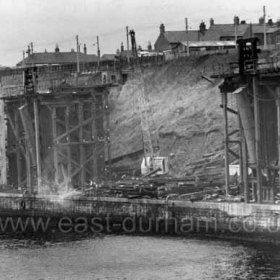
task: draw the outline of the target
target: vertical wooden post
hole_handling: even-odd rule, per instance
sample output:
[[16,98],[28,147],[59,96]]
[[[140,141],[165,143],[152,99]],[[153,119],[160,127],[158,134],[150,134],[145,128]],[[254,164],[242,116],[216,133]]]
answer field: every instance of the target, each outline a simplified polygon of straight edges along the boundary
[[241,120],[239,112],[238,113],[239,132],[240,134],[239,149],[239,165],[240,181],[242,188],[243,193],[245,192],[244,179],[244,165],[243,152],[243,148],[242,141],[244,141],[243,134],[243,130],[241,122]]
[[[31,166],[31,161],[30,163],[31,158],[30,156],[29,141],[26,139],[25,138],[26,156],[26,167],[27,183],[27,192],[31,194],[33,193],[32,184]],[[24,137],[26,138],[26,136]]]
[[85,160],[84,150],[83,141],[83,126],[80,124],[82,124],[84,118],[83,117],[83,104],[80,102],[79,101],[78,108],[78,118],[80,126],[79,133],[79,139],[80,145],[79,143],[80,153],[80,166],[82,167],[80,173],[80,178],[81,186],[84,187],[85,185],[85,168],[84,164]]
[[0,175],[1,180],[0,183],[3,184],[7,184],[7,162],[6,149],[7,133],[6,116],[5,105],[4,100],[0,100],[0,131],[1,129],[0,138],[0,168],[1,166]]
[[244,141],[242,141],[242,148],[243,166],[244,184],[244,194],[245,202],[248,203],[250,202],[250,192],[248,176],[248,158],[246,142]]
[[276,91],[277,97],[276,103],[277,109],[277,125],[278,131],[277,129],[278,133],[278,164],[277,168],[278,166],[279,183],[280,185],[280,168],[279,170],[280,164],[280,87],[277,87],[276,89],[277,93]]
[[59,183],[58,172],[58,149],[56,141],[57,134],[56,119],[56,107],[52,107],[52,125],[53,143],[53,149],[54,167],[54,180],[57,187]]
[[252,79],[253,81],[253,86],[254,106],[254,111],[255,131],[255,139],[256,159],[256,169],[257,189],[257,203],[261,203],[262,201],[262,177],[261,173],[260,156],[260,124],[259,111],[258,90],[257,76],[255,74]]
[[98,123],[98,128],[97,132],[100,137],[101,137],[100,141],[98,141],[98,161],[97,165],[98,171],[98,175],[100,178],[104,178],[105,172],[105,154],[106,138],[106,134],[104,130],[104,97],[102,94],[98,99],[98,107],[96,115],[97,115]]
[[108,92],[106,92],[105,96],[104,94],[105,102],[105,119],[106,139],[107,147],[108,165],[108,174],[110,180],[111,178],[112,170],[111,153],[111,148],[110,131],[110,124],[109,113],[109,109]]
[[225,179],[226,195],[230,194],[229,193],[229,166],[228,147],[228,124],[227,105],[227,93],[223,92],[222,95],[222,100],[224,119],[224,135],[225,147],[224,151],[225,155]]
[[68,133],[68,135],[66,137],[68,145],[67,146],[67,190],[68,192],[69,185],[71,182],[71,154],[70,139],[70,135],[69,131],[70,127],[70,118],[69,120],[70,114],[70,106],[72,105],[68,105],[66,106],[65,117],[65,121],[66,133]]
[[93,144],[92,145],[93,154],[92,171],[92,179],[94,179],[96,180],[98,176],[97,168],[97,164],[98,160],[97,161],[98,153],[97,149],[98,143],[97,137],[96,120],[96,108],[97,104],[96,97],[93,97],[93,100],[91,106],[91,114],[93,121],[92,119],[91,135]]
[[17,181],[19,186],[21,182],[21,176],[22,172],[21,167],[20,155],[19,136],[19,115],[18,111],[15,111],[15,122],[16,144],[16,153],[17,171]]
[[20,113],[21,118],[24,129],[25,137],[25,143],[26,151],[25,149],[26,157],[26,162],[27,184],[27,188],[29,193],[33,194],[34,192],[33,183],[34,185],[34,179],[32,175],[34,174],[34,168],[36,171],[36,158],[34,150],[35,143],[34,142],[34,132],[32,124],[32,120],[29,113],[28,103],[26,103],[18,109]]
[[29,107],[27,102],[26,104],[22,106],[18,109],[20,113],[21,118],[25,134],[26,140],[28,144],[28,146],[27,146],[30,152],[30,156],[32,165],[34,167],[36,166],[36,162],[35,143],[35,138],[33,125],[32,119],[30,115],[30,112]]
[[39,116],[38,105],[38,101],[36,97],[35,97],[33,101],[34,113],[34,118],[35,132],[35,136],[36,154],[36,162],[37,180],[38,190],[40,190],[41,186],[42,179],[41,172],[41,165],[40,146],[40,133]]

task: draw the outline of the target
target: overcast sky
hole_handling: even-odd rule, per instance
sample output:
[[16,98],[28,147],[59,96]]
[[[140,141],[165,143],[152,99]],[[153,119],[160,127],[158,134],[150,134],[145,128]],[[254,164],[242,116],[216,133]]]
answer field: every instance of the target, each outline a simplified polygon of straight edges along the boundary
[[121,42],[126,42],[125,26],[135,30],[137,43],[145,48],[150,40],[153,45],[159,33],[159,24],[164,23],[167,30],[185,30],[184,18],[188,16],[191,29],[197,29],[199,24],[203,19],[209,26],[209,20],[212,16],[216,23],[231,23],[235,14],[248,22],[257,22],[259,17],[262,16],[263,5],[266,5],[267,16],[276,21],[280,16],[280,0],[275,0],[201,0],[0,0],[0,65],[13,66],[22,59],[22,51],[27,49],[28,43],[33,42],[35,53],[46,50],[53,51],[56,43],[58,43],[61,51],[68,51],[76,46],[75,35],[79,35],[80,43],[87,43],[88,53],[96,53],[96,46],[92,45],[96,42],[96,36],[99,35],[101,54],[108,53],[115,53]]

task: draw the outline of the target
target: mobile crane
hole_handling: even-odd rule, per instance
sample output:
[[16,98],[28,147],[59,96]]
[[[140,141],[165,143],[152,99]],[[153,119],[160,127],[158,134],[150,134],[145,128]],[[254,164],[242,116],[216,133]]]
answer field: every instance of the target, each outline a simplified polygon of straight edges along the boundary
[[130,30],[131,44],[133,59],[134,73],[136,78],[138,82],[138,87],[137,102],[139,106],[139,110],[141,121],[141,128],[143,143],[144,156],[141,165],[141,172],[142,176],[148,176],[154,174],[162,175],[168,173],[169,169],[168,161],[168,157],[159,156],[160,148],[158,143],[160,139],[154,139],[155,146],[153,144],[150,127],[150,122],[151,118],[148,113],[148,106],[147,97],[144,78],[141,65],[140,60],[138,56],[136,43],[135,32],[134,30]]

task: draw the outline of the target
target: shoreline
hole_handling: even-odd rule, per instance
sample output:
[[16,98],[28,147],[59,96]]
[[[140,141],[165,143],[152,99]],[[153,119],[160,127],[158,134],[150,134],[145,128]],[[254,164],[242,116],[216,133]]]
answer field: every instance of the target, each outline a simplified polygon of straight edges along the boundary
[[280,205],[273,204],[247,204],[240,202],[197,202],[170,200],[133,199],[106,197],[75,197],[62,199],[58,196],[46,196],[39,195],[33,196],[10,194],[0,194],[0,234],[8,232],[27,232],[42,233],[53,231],[65,234],[73,232],[80,233],[91,232],[95,234],[125,233],[130,234],[158,234],[184,236],[193,235],[222,239],[252,241],[267,243],[280,244]]

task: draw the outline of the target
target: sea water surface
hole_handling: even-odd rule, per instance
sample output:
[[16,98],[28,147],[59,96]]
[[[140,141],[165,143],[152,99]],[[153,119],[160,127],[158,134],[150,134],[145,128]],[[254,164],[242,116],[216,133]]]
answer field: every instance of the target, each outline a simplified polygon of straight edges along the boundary
[[159,279],[191,279],[195,280],[214,279],[280,279],[280,248],[272,245],[264,244],[243,244],[235,242],[191,238],[148,236],[106,235],[99,237],[90,237],[85,239],[73,241],[51,242],[46,241],[38,243],[32,240],[0,239],[0,279],[26,279],[30,280],[55,279],[148,279],[154,280]]

